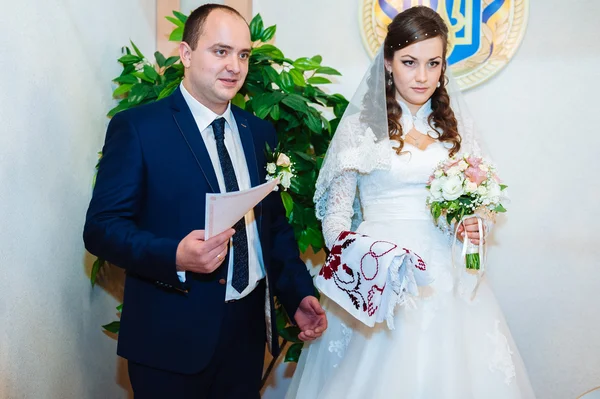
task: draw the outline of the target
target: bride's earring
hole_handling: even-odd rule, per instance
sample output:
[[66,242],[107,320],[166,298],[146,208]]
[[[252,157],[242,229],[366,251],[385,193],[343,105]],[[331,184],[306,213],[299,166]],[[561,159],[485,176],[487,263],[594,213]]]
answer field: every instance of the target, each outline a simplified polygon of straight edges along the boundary
[[437,86],[437,88],[440,88],[441,84],[442,83],[438,81]]
[[388,86],[392,86],[393,82],[392,76],[392,72],[390,70],[389,74],[389,78],[387,82]]

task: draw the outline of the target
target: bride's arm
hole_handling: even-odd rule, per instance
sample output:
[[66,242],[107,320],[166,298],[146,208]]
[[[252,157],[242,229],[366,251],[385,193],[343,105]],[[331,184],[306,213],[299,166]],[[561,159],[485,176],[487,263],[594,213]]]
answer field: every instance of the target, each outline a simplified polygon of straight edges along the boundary
[[332,181],[327,198],[325,214],[322,221],[323,233],[326,245],[330,249],[341,232],[350,230],[351,226],[352,217],[354,213],[353,205],[357,187],[357,180],[358,176],[357,172],[351,171],[346,171]]

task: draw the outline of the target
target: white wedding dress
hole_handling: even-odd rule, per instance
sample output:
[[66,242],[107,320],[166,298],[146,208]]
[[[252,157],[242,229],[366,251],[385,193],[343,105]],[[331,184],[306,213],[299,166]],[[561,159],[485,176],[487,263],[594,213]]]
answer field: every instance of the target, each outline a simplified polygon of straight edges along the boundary
[[[445,144],[436,141],[423,151],[406,143],[404,150],[409,153],[398,155],[390,148],[391,170],[375,170],[368,174],[348,171],[337,177],[330,188],[325,217],[323,221],[325,239],[330,247],[341,231],[350,229],[354,200],[357,186],[363,220],[356,231],[378,239],[390,241],[414,251],[422,257],[435,280],[409,303],[396,309],[394,320],[395,330],[389,330],[384,322],[372,328],[363,325],[326,297],[322,301],[328,317],[329,327],[321,338],[305,346],[286,397],[301,399],[526,399],[535,398],[522,361],[494,295],[484,278],[473,301],[470,297],[477,277],[464,272],[464,266],[453,267],[451,260],[451,241],[449,235],[436,227],[425,204],[427,179],[438,162],[448,157],[448,150]],[[413,126],[420,131],[427,132],[427,117],[431,111],[429,104],[421,108],[413,121],[405,105],[401,104],[405,115],[402,119],[403,131],[408,133]]]

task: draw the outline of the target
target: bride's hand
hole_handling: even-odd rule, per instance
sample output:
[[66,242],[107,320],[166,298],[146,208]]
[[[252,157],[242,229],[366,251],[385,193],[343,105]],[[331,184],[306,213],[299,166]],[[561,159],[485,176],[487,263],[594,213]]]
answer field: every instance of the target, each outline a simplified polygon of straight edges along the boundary
[[[465,219],[463,223],[458,229],[457,234],[458,238],[462,243],[464,239],[465,229],[469,239],[473,244],[478,245],[480,244],[479,236],[479,232],[478,221],[476,217],[470,217],[472,218]],[[484,229],[484,237],[485,235],[485,227]],[[485,238],[483,242],[485,244]]]

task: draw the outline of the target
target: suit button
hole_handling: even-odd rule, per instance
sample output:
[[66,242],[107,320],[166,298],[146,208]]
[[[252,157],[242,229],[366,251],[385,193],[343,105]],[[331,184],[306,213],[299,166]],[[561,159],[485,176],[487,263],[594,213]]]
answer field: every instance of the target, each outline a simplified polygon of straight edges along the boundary
[[222,285],[225,285],[226,284],[226,280],[224,279],[220,279],[218,282]]

